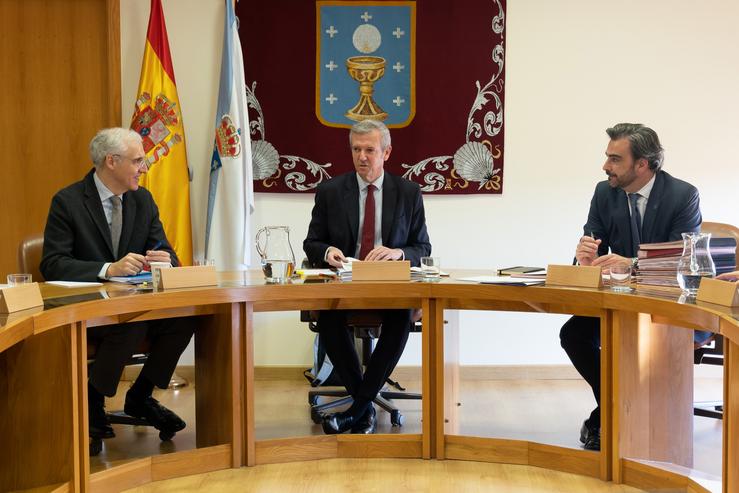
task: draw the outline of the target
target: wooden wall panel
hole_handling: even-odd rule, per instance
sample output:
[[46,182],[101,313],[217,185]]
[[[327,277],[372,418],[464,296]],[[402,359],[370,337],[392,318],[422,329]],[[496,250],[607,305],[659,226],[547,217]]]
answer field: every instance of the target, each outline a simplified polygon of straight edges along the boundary
[[120,41],[119,0],[1,0],[0,5],[0,106],[0,229],[4,234],[0,245],[0,281],[4,280],[6,274],[16,271],[16,250],[22,237],[43,231],[51,198],[57,190],[81,178],[91,165],[87,152],[87,144],[98,128],[120,124]]

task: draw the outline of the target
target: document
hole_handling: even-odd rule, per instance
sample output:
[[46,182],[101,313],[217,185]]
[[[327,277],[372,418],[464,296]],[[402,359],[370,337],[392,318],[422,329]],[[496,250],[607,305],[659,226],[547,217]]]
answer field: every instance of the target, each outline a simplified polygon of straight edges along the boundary
[[512,286],[527,286],[544,284],[545,280],[543,279],[534,279],[512,278],[509,276],[473,276],[471,277],[459,278],[460,281],[473,282],[481,284],[514,285]]
[[100,286],[104,285],[100,282],[86,282],[64,281],[46,281],[46,284],[65,287],[71,288],[78,287],[78,288],[85,287],[91,287]]

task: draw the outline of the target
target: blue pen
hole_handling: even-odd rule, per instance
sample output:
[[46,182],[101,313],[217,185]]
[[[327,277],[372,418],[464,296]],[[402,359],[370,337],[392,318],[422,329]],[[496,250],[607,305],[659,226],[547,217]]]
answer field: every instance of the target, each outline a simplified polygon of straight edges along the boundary
[[158,240],[150,250],[158,250],[163,244],[164,243],[160,240]]

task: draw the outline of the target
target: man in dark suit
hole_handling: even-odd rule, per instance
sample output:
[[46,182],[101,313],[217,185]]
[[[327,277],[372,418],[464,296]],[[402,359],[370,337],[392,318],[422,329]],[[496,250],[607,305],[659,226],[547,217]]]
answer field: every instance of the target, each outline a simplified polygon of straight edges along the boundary
[[[420,265],[420,257],[430,255],[431,247],[426,228],[422,196],[418,185],[399,177],[384,172],[384,165],[392,150],[389,130],[382,122],[365,120],[354,125],[350,132],[350,142],[355,172],[338,176],[319,186],[316,196],[310,226],[303,246],[311,265],[339,267],[350,255],[367,261],[389,260],[409,260],[412,265]],[[352,338],[346,327],[346,311],[321,311],[318,323],[320,337],[325,344],[327,353],[354,402],[348,410],[327,416],[323,422],[323,429],[327,434],[341,433],[350,430],[354,433],[373,433],[376,428],[375,410],[372,402],[397,364],[407,341],[411,322],[411,310],[382,310],[382,329],[375,349],[363,376]]]
[[[597,184],[591,203],[588,219],[576,250],[576,259],[580,265],[602,266],[606,272],[611,266],[620,263],[636,266],[638,246],[642,243],[673,241],[681,239],[681,233],[699,231],[701,222],[698,190],[693,186],[662,171],[663,151],[656,133],[651,129],[640,124],[620,123],[606,130],[610,140],[606,150],[606,159],[603,168],[609,179]],[[561,344],[579,372],[592,388],[598,405],[581,427],[580,439],[586,449],[600,450],[600,326],[598,318],[574,316],[565,323],[560,332]]]
[[[177,266],[178,259],[166,239],[156,204],[148,191],[138,185],[139,176],[149,170],[140,135],[128,128],[103,129],[92,139],[89,149],[94,168],[82,180],[61,190],[53,197],[45,229],[43,255],[40,268],[46,280],[94,281],[137,274],[151,262],[169,262]],[[185,422],[151,396],[154,386],[166,388],[181,354],[187,346],[194,330],[194,320],[182,318],[90,328],[87,337],[97,345],[95,360],[89,368],[88,391],[88,407],[91,437],[109,438],[115,435],[104,413],[104,397],[115,395],[124,366],[148,334],[151,345],[149,357],[140,374],[126,395],[124,411],[131,416],[147,418],[160,431],[175,432],[185,428]]]

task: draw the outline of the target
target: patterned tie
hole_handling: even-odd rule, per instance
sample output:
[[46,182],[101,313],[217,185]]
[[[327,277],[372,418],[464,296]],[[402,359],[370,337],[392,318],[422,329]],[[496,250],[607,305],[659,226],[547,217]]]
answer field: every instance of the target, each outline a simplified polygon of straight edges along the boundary
[[639,245],[641,242],[641,228],[642,224],[641,217],[637,204],[637,199],[641,196],[637,193],[630,193],[628,196],[631,206],[631,228],[632,238],[633,256],[636,256],[639,249]]
[[114,255],[116,260],[118,257],[118,250],[122,226],[122,205],[120,197],[114,195],[110,199],[112,206],[111,236]]
[[375,232],[375,205],[374,190],[377,188],[371,184],[367,188],[367,194],[364,209],[364,219],[361,239],[359,259],[364,260],[369,252],[374,248]]

